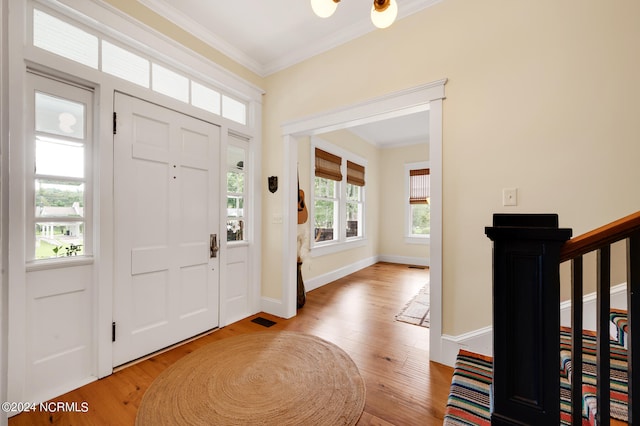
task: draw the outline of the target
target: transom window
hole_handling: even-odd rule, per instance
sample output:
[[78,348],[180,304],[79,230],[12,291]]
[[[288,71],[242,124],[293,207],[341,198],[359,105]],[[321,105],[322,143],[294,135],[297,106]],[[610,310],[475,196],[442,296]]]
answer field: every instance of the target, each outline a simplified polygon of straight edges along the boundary
[[54,16],[34,7],[33,12],[33,45],[47,51],[149,89],[244,125],[247,125],[247,103],[219,91],[200,82],[195,81],[179,72],[149,60],[127,48],[119,46],[104,39],[101,34],[93,33]]

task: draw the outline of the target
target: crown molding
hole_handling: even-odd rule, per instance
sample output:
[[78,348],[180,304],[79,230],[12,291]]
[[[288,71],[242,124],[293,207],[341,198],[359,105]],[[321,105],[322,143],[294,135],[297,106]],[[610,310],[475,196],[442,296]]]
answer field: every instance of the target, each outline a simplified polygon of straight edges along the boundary
[[188,32],[235,61],[257,74],[264,77],[263,65],[240,50],[205,27],[188,17],[172,4],[164,0],[136,0],[141,4],[172,22],[184,30]]
[[[330,35],[323,38],[312,44],[280,58],[278,58],[264,65],[264,77],[294,65],[310,58],[328,51],[357,38],[378,30],[370,21],[368,17]],[[421,10],[432,6],[444,0],[408,0],[399,8],[398,15],[396,22]]]
[[[138,2],[172,22],[259,76],[264,77],[306,60],[312,57],[330,50],[366,34],[377,30],[367,18],[359,21],[315,42],[268,62],[262,63],[256,60],[207,28],[188,17],[175,6],[167,0],[137,0]],[[444,0],[406,0],[399,9],[398,20],[438,3]]]

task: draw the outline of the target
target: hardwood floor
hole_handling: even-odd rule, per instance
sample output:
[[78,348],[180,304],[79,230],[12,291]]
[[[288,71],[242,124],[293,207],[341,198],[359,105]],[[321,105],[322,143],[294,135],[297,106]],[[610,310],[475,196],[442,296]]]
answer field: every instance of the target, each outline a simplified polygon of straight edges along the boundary
[[307,301],[296,317],[288,320],[261,313],[118,371],[109,376],[59,397],[53,400],[88,404],[88,412],[69,413],[57,412],[53,413],[31,412],[19,414],[9,420],[9,426],[62,424],[67,425],[133,425],[142,396],[157,375],[170,365],[194,350],[213,341],[240,334],[266,330],[263,326],[251,322],[257,315],[277,322],[270,330],[292,330],[314,334],[338,345],[352,357],[365,380],[367,392],[365,408],[358,425],[399,425],[441,425],[453,371],[450,367],[428,361],[428,329],[396,321],[394,317],[428,280],[430,271],[396,264],[380,263],[307,293]]

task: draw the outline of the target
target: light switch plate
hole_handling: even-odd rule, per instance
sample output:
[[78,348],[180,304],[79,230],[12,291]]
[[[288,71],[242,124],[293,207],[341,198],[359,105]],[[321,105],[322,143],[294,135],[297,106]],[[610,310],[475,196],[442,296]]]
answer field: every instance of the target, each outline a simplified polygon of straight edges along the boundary
[[503,206],[516,206],[517,204],[517,188],[504,188],[503,191]]

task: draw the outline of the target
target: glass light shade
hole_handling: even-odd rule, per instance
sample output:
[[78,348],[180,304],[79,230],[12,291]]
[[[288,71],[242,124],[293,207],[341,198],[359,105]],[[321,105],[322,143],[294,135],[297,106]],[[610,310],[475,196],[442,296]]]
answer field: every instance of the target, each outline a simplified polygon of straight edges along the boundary
[[311,6],[315,14],[320,17],[325,18],[330,16],[334,13],[337,8],[338,3],[333,0],[311,0]]
[[371,19],[374,25],[379,28],[386,28],[390,26],[395,20],[398,12],[398,8],[396,0],[390,0],[390,3],[386,10],[380,12],[376,11],[375,6],[372,6],[371,11]]

